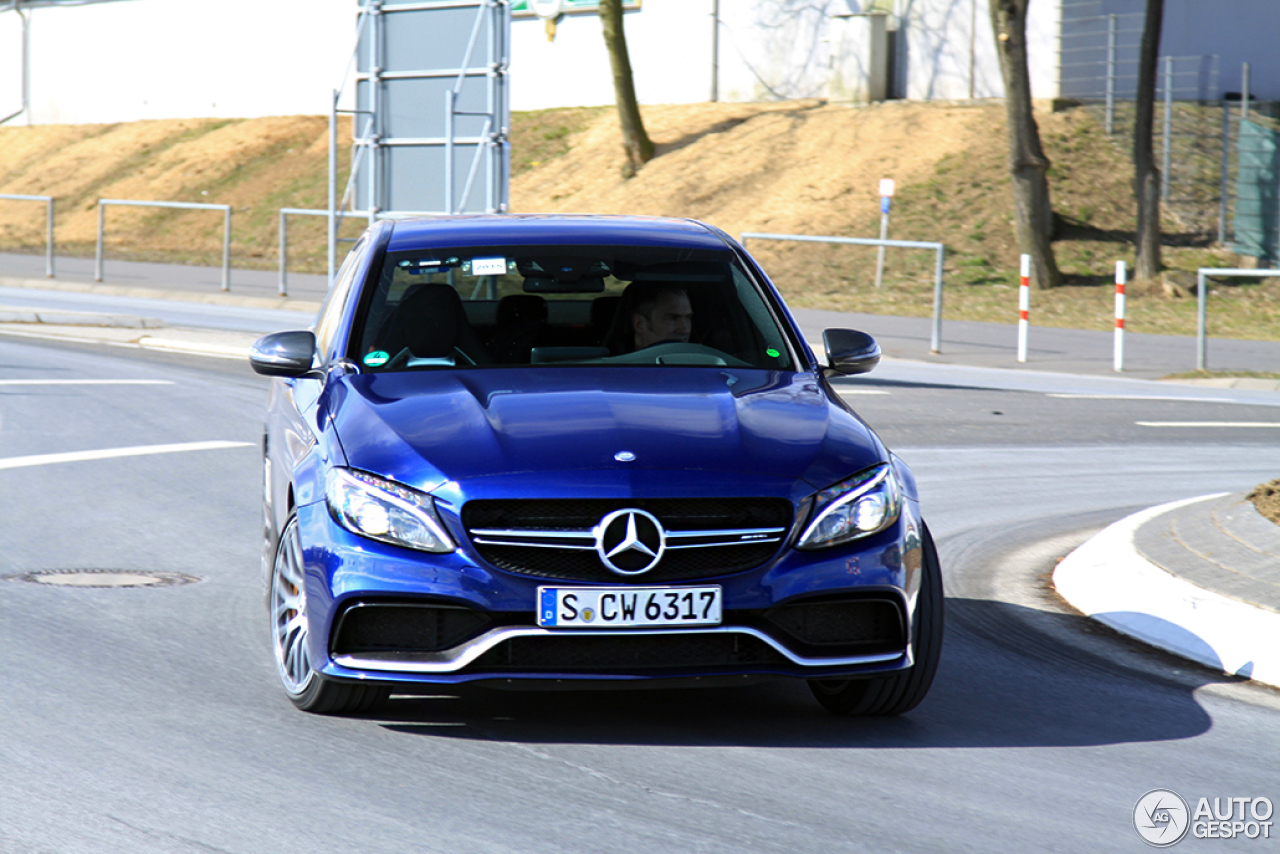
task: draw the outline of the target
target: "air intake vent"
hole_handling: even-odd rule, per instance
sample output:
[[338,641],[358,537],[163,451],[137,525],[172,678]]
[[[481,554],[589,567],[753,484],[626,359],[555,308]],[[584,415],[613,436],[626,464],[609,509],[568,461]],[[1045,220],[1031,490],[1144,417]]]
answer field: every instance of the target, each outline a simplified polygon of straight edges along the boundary
[[477,635],[489,625],[490,621],[484,614],[465,607],[441,603],[357,602],[348,606],[339,618],[333,637],[332,651],[335,655],[377,652],[434,652],[449,649]]
[[513,638],[489,650],[470,667],[467,671],[520,672],[590,671],[619,675],[663,671],[677,674],[683,669],[700,669],[719,666],[789,666],[790,662],[765,642],[745,634],[709,633],[705,634],[610,636],[573,636],[569,635]]
[[825,656],[840,654],[873,654],[900,651],[906,647],[905,625],[900,604],[894,599],[845,599],[819,599],[795,602],[776,607],[765,614],[766,621],[784,632],[789,638],[780,638],[790,649],[795,646],[789,639],[800,642],[807,652]]

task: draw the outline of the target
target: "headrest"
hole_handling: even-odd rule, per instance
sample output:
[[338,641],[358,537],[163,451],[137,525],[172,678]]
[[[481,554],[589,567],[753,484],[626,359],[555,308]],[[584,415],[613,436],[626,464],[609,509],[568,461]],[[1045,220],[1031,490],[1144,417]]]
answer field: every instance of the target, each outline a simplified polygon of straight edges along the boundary
[[496,324],[500,327],[522,322],[545,322],[548,315],[546,303],[542,297],[535,294],[511,294],[503,297],[499,302],[496,311]]
[[621,296],[603,296],[595,298],[592,302],[590,313],[590,323],[597,329],[608,330],[621,300]]
[[428,284],[420,287],[403,302],[397,312],[397,325],[403,332],[406,345],[415,356],[423,358],[441,358],[451,354],[458,340],[460,324],[465,320],[464,310],[459,296],[452,286],[444,284]]

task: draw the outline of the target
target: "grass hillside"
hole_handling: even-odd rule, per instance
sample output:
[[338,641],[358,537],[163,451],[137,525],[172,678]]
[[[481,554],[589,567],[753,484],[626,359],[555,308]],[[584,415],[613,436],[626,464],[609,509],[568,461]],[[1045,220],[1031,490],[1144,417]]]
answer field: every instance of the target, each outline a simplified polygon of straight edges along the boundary
[[[761,104],[704,104],[645,107],[644,116],[659,155],[631,180],[623,180],[615,113],[601,108],[520,113],[513,116],[511,209],[515,212],[563,211],[695,216],[737,235],[745,231],[875,237],[879,231],[878,181],[887,176],[898,181],[889,236],[946,243],[946,318],[1011,321],[1016,317],[1017,253],[1011,221],[1012,200],[1005,162],[1004,112],[1001,103],[888,103],[859,108],[810,101]],[[219,202],[234,205],[233,264],[272,268],[277,262],[277,212],[280,207],[324,207],[327,121],[322,117],[280,117],[253,120],[184,120],[109,125],[0,128],[0,192],[57,196],[59,252],[93,254],[97,197]],[[1031,298],[1034,324],[1106,329],[1111,327],[1114,261],[1132,261],[1133,203],[1128,160],[1085,109],[1037,115],[1051,161],[1052,193],[1060,224],[1055,250],[1070,285]],[[750,246],[793,305],[923,316],[931,311],[933,256],[928,252],[890,249],[883,288],[874,288],[875,249],[758,241]],[[112,208],[108,210],[108,251],[111,257],[216,264],[220,256],[221,217],[215,213]],[[1243,281],[1213,285],[1212,335],[1274,339],[1280,336],[1280,284]],[[1191,335],[1195,326],[1195,298],[1171,296],[1156,282],[1130,287],[1129,329]],[[1176,270],[1235,265],[1235,257],[1166,216],[1165,263]],[[42,251],[43,213],[31,203],[0,202],[0,251]],[[323,271],[323,220],[299,217],[290,222],[291,270]],[[356,234],[363,223],[349,222],[347,232]]]

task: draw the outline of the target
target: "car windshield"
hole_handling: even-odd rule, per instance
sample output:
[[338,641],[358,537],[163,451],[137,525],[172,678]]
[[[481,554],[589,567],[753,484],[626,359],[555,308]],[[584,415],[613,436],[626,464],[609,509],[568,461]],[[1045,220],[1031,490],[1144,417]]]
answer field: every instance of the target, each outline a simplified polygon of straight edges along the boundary
[[794,371],[793,350],[765,296],[729,251],[642,247],[572,246],[512,246],[387,252],[375,284],[362,300],[348,355],[367,372],[525,366],[620,365],[738,367]]

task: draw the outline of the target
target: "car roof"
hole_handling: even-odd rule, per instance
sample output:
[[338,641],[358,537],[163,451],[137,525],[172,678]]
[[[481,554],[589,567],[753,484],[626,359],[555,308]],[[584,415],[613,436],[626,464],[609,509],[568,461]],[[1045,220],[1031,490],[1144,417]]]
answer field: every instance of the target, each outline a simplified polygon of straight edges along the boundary
[[651,217],[602,215],[518,215],[506,214],[436,217],[395,221],[387,251],[474,246],[589,245],[612,246],[640,246],[719,250],[729,249],[724,237],[718,230],[694,220]]

